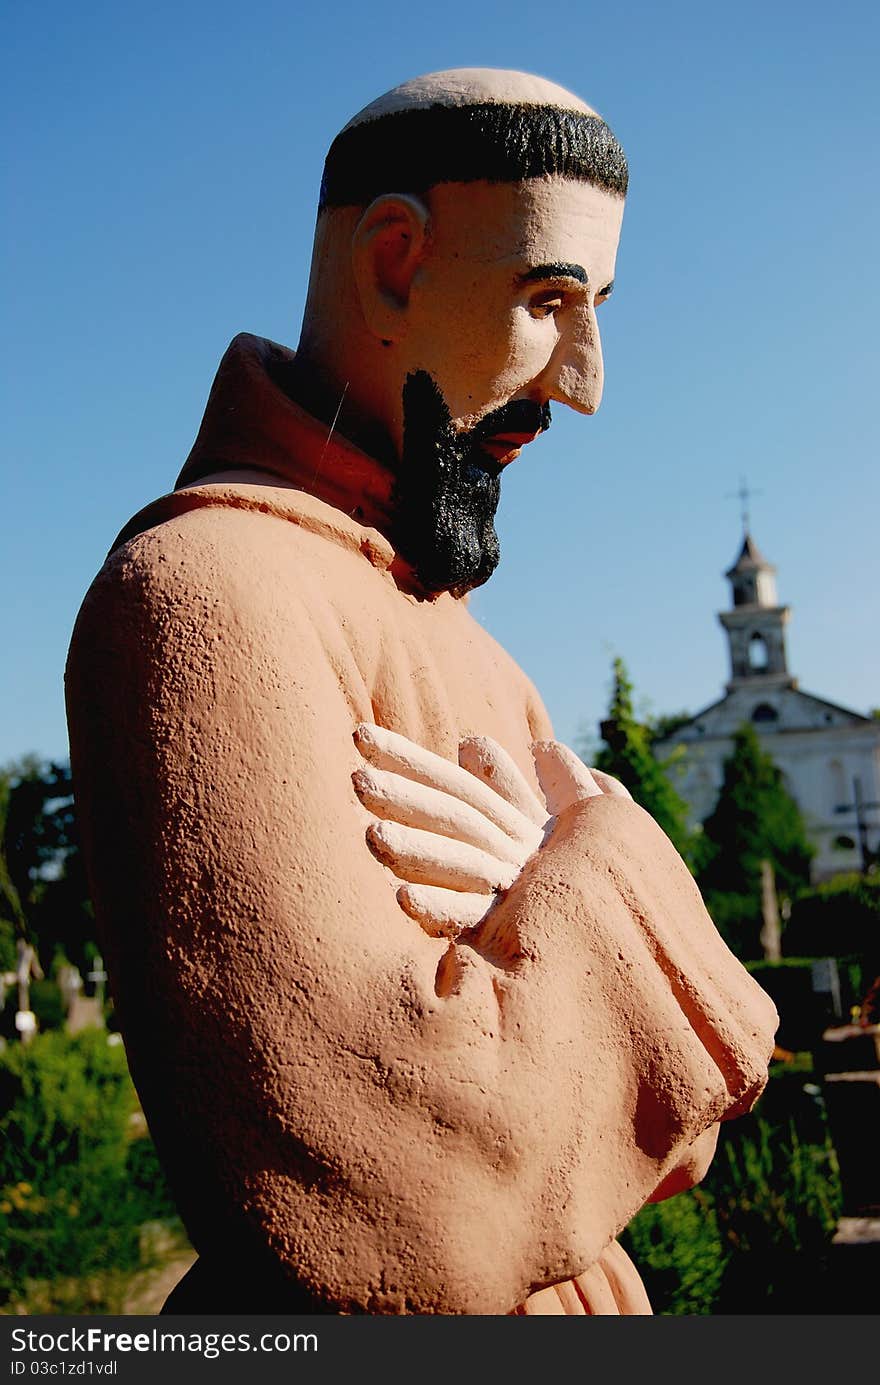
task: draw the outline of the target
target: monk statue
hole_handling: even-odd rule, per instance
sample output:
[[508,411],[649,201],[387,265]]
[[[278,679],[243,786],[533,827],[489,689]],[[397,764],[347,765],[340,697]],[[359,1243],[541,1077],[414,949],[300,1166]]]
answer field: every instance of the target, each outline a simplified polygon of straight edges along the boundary
[[624,154],[607,124],[576,96],[545,80],[516,72],[462,69],[408,80],[354,117],[333,142],[324,170],[307,304],[298,351],[247,334],[235,338],[221,362],[199,433],[174,489],[127,524],[85,599],[66,673],[73,775],[97,919],[134,1080],[198,1259],[165,1311],[459,1314],[650,1312],[640,1278],[615,1239],[643,1204],[693,1185],[709,1166],[720,1122],[747,1110],[763,1088],[776,1018],[770,1002],[721,942],[684,864],[659,828],[619,785],[557,743],[536,688],[468,612],[467,593],[490,577],[500,557],[494,521],[502,475],[548,427],[555,405],[592,415],[604,387],[597,313],[611,294],[628,175]]

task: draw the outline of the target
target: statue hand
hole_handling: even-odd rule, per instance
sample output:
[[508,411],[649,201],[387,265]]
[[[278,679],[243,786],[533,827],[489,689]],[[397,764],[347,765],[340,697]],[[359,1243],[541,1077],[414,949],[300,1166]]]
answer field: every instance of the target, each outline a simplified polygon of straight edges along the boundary
[[352,782],[361,801],[375,817],[366,834],[371,850],[405,883],[398,892],[399,905],[431,935],[453,937],[483,921],[499,893],[513,885],[528,857],[543,844],[559,812],[579,800],[603,793],[629,795],[622,785],[603,773],[589,770],[570,749],[556,742],[536,742],[532,748],[545,803],[541,802],[507,752],[489,737],[469,737],[460,742],[458,767],[400,735],[374,725],[360,724],[354,741],[369,767],[356,770]]
[[514,1310],[517,1315],[651,1315],[652,1310],[641,1278],[625,1251],[616,1241],[612,1241],[588,1270],[572,1279],[534,1293]]

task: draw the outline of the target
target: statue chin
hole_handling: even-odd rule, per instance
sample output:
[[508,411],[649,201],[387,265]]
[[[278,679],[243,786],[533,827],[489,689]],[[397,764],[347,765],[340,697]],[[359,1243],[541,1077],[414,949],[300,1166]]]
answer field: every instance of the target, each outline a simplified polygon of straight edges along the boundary
[[697,1185],[704,1178],[714,1156],[719,1134],[719,1124],[715,1123],[706,1130],[689,1148],[685,1156],[660,1183],[648,1200],[651,1203],[659,1202]]

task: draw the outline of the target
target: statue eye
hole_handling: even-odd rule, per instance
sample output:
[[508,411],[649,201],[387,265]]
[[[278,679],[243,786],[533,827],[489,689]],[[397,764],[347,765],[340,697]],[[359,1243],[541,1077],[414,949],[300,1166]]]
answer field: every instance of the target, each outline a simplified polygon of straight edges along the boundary
[[529,305],[530,315],[539,320],[554,316],[564,307],[564,296],[557,291],[552,293],[546,293],[532,300]]

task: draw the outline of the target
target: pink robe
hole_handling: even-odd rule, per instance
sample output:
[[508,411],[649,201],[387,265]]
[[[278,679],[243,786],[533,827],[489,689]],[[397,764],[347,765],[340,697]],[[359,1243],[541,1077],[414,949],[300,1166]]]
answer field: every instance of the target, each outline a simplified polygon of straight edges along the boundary
[[602,796],[568,810],[493,913],[476,947],[429,937],[398,907],[395,879],[364,845],[368,817],[352,790],[357,722],[377,722],[454,761],[461,736],[483,734],[500,741],[534,784],[530,742],[552,736],[547,714],[529,680],[454,597],[422,598],[382,533],[393,500],[388,474],[292,404],[277,383],[287,353],[245,336],[227,353],[183,484],[130,523],[84,600],[67,667],[72,762],[90,879],[133,1075],[195,1248],[222,1265],[265,1263],[326,1311],[504,1313],[533,1291],[587,1271],[644,1202],[700,1158],[715,1123],[747,1108],[763,1087],[776,1019],[771,1004],[722,943],[679,856],[649,817],[632,803]]

